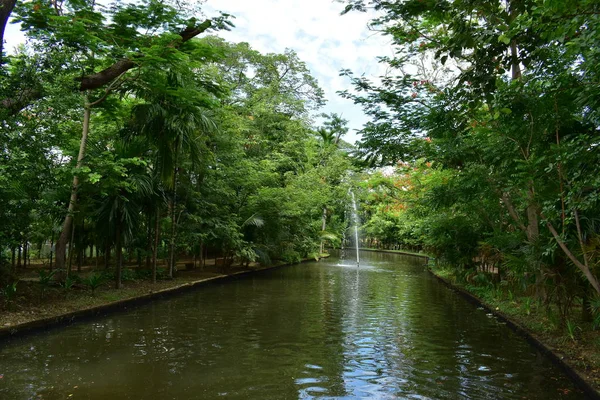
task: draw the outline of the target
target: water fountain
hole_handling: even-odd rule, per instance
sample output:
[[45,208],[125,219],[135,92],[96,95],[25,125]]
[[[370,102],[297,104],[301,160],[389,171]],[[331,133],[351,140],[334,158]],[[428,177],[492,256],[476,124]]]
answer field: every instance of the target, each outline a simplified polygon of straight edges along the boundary
[[352,200],[353,209],[352,210],[352,217],[354,224],[355,238],[356,256],[357,268],[360,267],[359,245],[358,234],[358,226],[359,222],[358,218],[357,207],[354,193],[351,189],[350,191]]

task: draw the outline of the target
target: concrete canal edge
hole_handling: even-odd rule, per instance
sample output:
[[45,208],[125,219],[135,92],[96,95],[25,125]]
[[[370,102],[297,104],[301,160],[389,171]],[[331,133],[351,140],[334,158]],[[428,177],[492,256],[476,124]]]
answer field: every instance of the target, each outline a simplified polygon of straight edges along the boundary
[[573,367],[566,362],[561,356],[556,353],[548,346],[538,339],[529,331],[498,310],[494,309],[466,290],[435,274],[431,269],[427,268],[428,272],[439,281],[447,287],[457,293],[476,306],[481,307],[487,312],[493,315],[500,321],[506,324],[512,330],[527,341],[548,358],[556,365],[563,370],[586,395],[589,399],[600,400],[600,393],[594,388],[590,382]]
[[[4,340],[23,336],[59,327],[66,326],[74,322],[105,315],[148,303],[153,301],[196,289],[200,287],[211,283],[222,282],[242,276],[252,275],[259,272],[299,264],[299,263],[284,263],[271,266],[234,272],[230,274],[219,275],[184,283],[145,294],[86,308],[48,317],[42,318],[11,326],[5,327],[0,327],[0,340]],[[316,261],[313,257],[308,259],[303,259],[300,263]]]
[[432,257],[425,254],[416,253],[399,250],[384,250],[368,248],[360,248],[360,251],[372,252],[385,253],[401,255],[408,256],[420,257],[428,259]]

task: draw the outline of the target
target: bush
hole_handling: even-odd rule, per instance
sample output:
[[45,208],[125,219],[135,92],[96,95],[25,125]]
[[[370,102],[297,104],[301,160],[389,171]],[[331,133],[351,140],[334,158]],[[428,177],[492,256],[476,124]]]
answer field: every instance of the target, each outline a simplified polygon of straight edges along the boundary
[[3,262],[1,251],[0,254],[0,287],[4,286],[12,282],[15,278],[13,275],[9,264]]
[[68,290],[72,288],[76,282],[76,279],[72,276],[68,276],[61,284],[62,287],[66,290]]
[[136,272],[131,269],[127,268],[123,268],[121,272],[121,281],[124,282],[128,282],[135,281],[137,277],[137,276]]
[[[147,280],[151,279],[152,275],[152,270],[150,269],[138,269],[134,271],[135,279],[138,280]],[[158,276],[158,272],[157,270],[157,274]]]
[[42,286],[43,287],[48,287],[52,283],[52,279],[55,274],[56,274],[57,270],[51,271],[47,271],[42,269],[38,272],[39,278],[39,282]]
[[255,253],[256,251],[257,259],[258,263],[264,266],[270,266],[272,263],[271,258],[270,258],[268,253],[267,252],[257,248],[254,248]]
[[283,253],[281,257],[282,260],[287,263],[298,263],[302,261],[302,257],[300,253],[296,251],[292,250],[288,250]]
[[43,298],[46,290],[52,285],[54,276],[57,272],[58,270],[51,271],[41,270],[38,272],[39,276],[39,281],[41,290],[40,295],[42,300]]
[[83,283],[92,290],[92,294],[94,294],[96,289],[103,285],[106,280],[105,276],[107,275],[104,273],[98,274],[94,273],[96,274],[91,275],[86,279],[83,280]]
[[8,306],[12,305],[12,304],[16,297],[17,293],[17,287],[18,281],[13,282],[13,283],[6,285],[2,292],[6,305]]

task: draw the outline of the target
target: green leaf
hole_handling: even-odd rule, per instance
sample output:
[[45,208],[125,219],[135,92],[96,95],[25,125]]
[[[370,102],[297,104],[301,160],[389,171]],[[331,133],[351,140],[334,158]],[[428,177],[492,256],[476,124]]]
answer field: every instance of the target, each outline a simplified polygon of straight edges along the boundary
[[498,37],[498,41],[503,43],[507,45],[509,44],[511,39],[507,36],[503,34]]
[[91,173],[88,177],[90,182],[93,184],[99,182],[102,177],[102,175],[97,173]]

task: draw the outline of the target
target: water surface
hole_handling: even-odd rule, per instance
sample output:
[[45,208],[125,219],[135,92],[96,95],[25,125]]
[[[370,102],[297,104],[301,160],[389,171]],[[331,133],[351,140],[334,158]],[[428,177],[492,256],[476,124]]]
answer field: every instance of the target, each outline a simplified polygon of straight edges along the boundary
[[257,399],[335,398],[416,399],[585,399],[561,371],[508,328],[439,283],[424,270],[422,259],[389,254],[361,252],[361,267],[357,269],[352,260],[336,259],[276,269],[224,282],[210,284],[196,291],[115,314],[11,341],[0,346],[0,399],[206,399],[221,398]]

